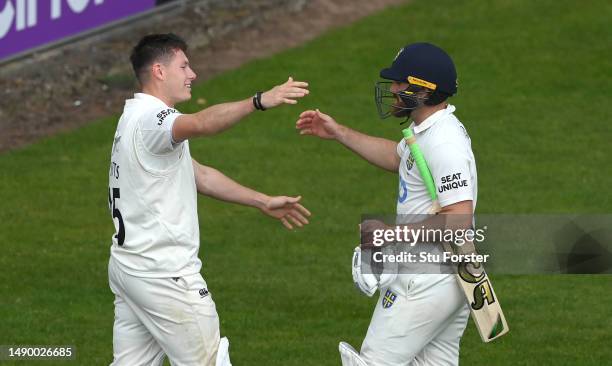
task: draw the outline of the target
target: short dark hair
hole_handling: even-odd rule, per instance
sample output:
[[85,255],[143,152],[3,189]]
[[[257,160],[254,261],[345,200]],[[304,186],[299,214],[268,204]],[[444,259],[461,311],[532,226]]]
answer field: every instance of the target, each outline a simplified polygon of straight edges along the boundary
[[188,47],[185,41],[180,37],[172,33],[165,34],[153,34],[143,37],[133,49],[130,58],[134,72],[138,80],[142,83],[145,69],[154,62],[166,58],[170,58],[178,50],[186,52]]

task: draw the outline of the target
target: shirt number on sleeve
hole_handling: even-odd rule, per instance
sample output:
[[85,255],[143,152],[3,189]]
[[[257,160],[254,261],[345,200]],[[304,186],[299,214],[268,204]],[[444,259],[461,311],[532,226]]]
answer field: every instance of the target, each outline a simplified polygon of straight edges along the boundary
[[113,219],[117,219],[119,224],[118,231],[114,236],[117,240],[118,245],[121,246],[124,244],[125,236],[125,231],[123,219],[121,214],[119,210],[116,206],[116,202],[115,200],[120,198],[120,188],[109,188],[108,194],[109,206]]

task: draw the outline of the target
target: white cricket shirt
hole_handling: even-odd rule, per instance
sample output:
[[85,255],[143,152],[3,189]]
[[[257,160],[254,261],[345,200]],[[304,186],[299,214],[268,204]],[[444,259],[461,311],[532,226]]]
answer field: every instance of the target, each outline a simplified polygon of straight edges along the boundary
[[[471,147],[471,142],[468,134],[463,124],[454,116],[455,106],[449,105],[444,109],[436,112],[430,116],[417,126],[413,122],[410,127],[413,131],[417,142],[424,156],[435,182],[439,202],[442,207],[466,200],[472,200],[475,210],[477,198],[477,174],[475,160]],[[397,205],[397,215],[427,214],[432,203],[425,185],[407,145],[403,138],[397,146],[397,152],[401,159],[399,170],[399,189]]]
[[198,257],[199,243],[199,232],[197,208],[197,193],[193,168],[188,141],[175,144],[172,139],[172,125],[180,113],[157,98],[143,93],[136,93],[133,99],[127,100],[114,137],[109,174],[108,202],[115,228],[112,238],[111,255],[119,267],[128,274],[141,277],[179,277],[200,272],[201,262]]

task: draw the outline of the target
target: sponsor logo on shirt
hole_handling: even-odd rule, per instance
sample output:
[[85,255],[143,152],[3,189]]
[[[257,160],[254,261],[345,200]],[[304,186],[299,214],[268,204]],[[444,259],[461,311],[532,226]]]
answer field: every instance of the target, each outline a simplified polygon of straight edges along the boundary
[[157,114],[158,121],[158,126],[161,126],[166,117],[174,113],[177,113],[177,110],[170,108],[163,110]]
[[199,294],[201,298],[203,298],[209,295],[209,291],[205,288],[203,288],[199,290]]
[[461,178],[461,173],[456,173],[442,177],[441,182],[442,183],[438,188],[438,192],[441,193],[454,189],[457,189],[461,187],[467,187],[468,185],[467,180]]

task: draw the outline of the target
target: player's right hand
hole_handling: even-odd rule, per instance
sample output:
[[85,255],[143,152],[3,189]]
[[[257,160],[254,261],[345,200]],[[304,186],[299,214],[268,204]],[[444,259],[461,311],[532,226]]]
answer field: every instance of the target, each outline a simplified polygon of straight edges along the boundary
[[360,234],[360,244],[362,248],[367,248],[378,247],[382,244],[374,244],[374,232],[378,230],[385,231],[385,230],[394,229],[383,222],[379,220],[368,219],[359,224]]
[[296,123],[296,129],[300,129],[300,135],[310,135],[319,137],[325,139],[335,139],[338,137],[341,127],[332,117],[321,112],[318,110],[308,110],[301,113],[297,122]]

